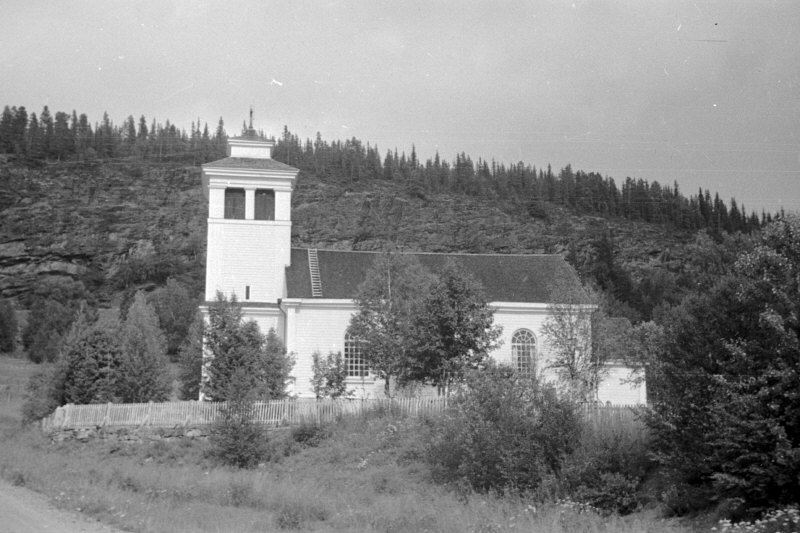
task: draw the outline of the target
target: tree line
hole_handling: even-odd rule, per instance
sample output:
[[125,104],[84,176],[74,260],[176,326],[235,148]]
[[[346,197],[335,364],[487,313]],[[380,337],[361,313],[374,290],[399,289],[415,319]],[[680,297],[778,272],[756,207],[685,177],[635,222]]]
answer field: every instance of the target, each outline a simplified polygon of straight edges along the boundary
[[[315,138],[303,141],[285,126],[274,151],[275,159],[324,178],[348,182],[373,179],[406,183],[414,195],[444,192],[477,196],[492,196],[521,204],[533,218],[547,218],[548,205],[559,205],[581,214],[665,224],[689,231],[707,229],[713,233],[751,232],[774,219],[772,214],[750,212],[733,198],[728,203],[706,189],[688,196],[684,195],[675,181],[672,186],[627,176],[619,185],[614,178],[594,172],[576,171],[569,164],[558,171],[521,162],[506,164],[479,158],[475,161],[462,151],[451,163],[438,154],[422,162],[412,144],[410,155],[390,149],[382,156],[378,147],[354,138],[327,142],[318,132]],[[163,124],[153,119],[149,123],[143,114],[137,121],[131,114],[119,127],[104,113],[101,121],[92,125],[85,114],[57,112],[53,115],[46,105],[39,115],[29,113],[24,106],[5,106],[0,121],[0,152],[31,161],[100,159],[126,157],[183,159],[197,164],[226,156],[227,135],[222,117],[213,131],[198,118],[188,132],[167,121]],[[244,123],[242,133],[249,131]]]
[[30,112],[23,106],[5,106],[0,121],[0,153],[12,154],[18,158],[27,161],[56,160],[62,161],[130,157],[157,159],[184,159],[199,163],[225,157],[227,138],[222,117],[213,131],[198,119],[191,124],[191,131],[187,132],[166,120],[163,124],[153,119],[149,123],[144,115],[137,120],[130,114],[121,125],[116,125],[105,112],[101,121],[91,124],[85,113],[56,111],[53,115],[46,105],[39,114]]
[[732,199],[729,205],[717,195],[701,189],[696,195],[685,196],[675,181],[672,186],[628,177],[619,185],[614,179],[595,172],[574,171],[569,164],[556,173],[550,166],[539,168],[521,161],[507,165],[478,158],[477,163],[466,153],[456,154],[454,163],[450,163],[437,154],[423,162],[418,157],[412,144],[411,155],[388,149],[383,158],[377,145],[365,144],[355,138],[327,143],[318,132],[315,139],[302,141],[285,127],[282,136],[277,140],[274,158],[323,178],[351,181],[378,179],[407,183],[412,192],[419,194],[446,192],[476,196],[489,196],[523,204],[532,217],[547,218],[547,203],[563,206],[577,213],[671,225],[686,230],[708,229],[716,233],[752,232],[773,219],[771,214],[762,212],[760,217]]

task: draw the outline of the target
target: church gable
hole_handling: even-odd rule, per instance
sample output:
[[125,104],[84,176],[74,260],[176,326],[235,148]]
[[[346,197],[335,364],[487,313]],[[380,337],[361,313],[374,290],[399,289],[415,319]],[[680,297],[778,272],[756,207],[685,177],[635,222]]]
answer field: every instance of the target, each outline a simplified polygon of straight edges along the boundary
[[[413,253],[423,266],[432,271],[440,270],[448,259],[453,260],[483,284],[487,300],[494,302],[555,303],[559,300],[560,292],[556,287],[566,285],[579,290],[580,284],[575,272],[560,256],[554,255],[463,254]],[[317,250],[318,267],[322,299],[353,299],[378,253],[372,252]],[[287,293],[288,298],[313,298],[308,249],[293,248],[291,252],[291,266],[286,269]]]

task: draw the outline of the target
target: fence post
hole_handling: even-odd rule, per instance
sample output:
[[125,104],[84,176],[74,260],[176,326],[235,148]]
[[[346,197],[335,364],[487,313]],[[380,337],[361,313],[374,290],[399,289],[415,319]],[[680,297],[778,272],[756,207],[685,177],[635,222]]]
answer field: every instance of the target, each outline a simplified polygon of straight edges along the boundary
[[66,404],[64,407],[64,418],[62,424],[62,428],[66,428],[69,421],[70,409],[72,405],[73,404]]

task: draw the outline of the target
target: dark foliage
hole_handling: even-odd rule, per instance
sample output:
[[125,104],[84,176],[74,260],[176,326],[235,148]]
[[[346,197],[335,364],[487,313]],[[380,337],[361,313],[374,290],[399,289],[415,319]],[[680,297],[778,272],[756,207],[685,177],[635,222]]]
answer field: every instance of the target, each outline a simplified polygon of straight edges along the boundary
[[15,311],[10,301],[2,299],[0,299],[0,352],[11,353],[16,349],[18,328]]
[[27,324],[22,335],[23,344],[30,360],[38,363],[55,361],[58,356],[62,338],[69,329],[82,303],[91,299],[83,284],[72,280],[55,279],[46,281],[36,288]]
[[181,400],[198,400],[201,386],[203,355],[203,330],[204,324],[202,315],[196,311],[188,332],[179,350],[178,356],[179,374],[179,396]]
[[409,379],[447,387],[448,383],[461,381],[466,370],[476,368],[487,360],[489,352],[495,347],[501,331],[494,323],[494,311],[487,303],[481,284],[453,262],[448,262],[436,276],[416,315],[414,330],[415,346],[410,358]]
[[325,358],[318,352],[312,353],[312,388],[317,398],[340,398],[348,395],[346,379],[347,379],[347,368],[341,352],[330,352]]
[[188,333],[196,312],[198,301],[190,295],[188,288],[174,278],[169,278],[165,286],[159,288],[149,295],[148,300],[153,305],[161,330],[165,333],[167,344],[167,353],[173,358],[178,354],[178,350],[183,343]]
[[212,456],[222,464],[242,468],[253,468],[266,458],[268,447],[268,438],[264,427],[254,422],[255,408],[255,391],[252,386],[252,380],[247,368],[238,368],[230,377],[227,389],[224,393],[226,404],[219,418],[214,424],[210,439]]
[[210,358],[207,368],[208,380],[203,386],[205,395],[216,401],[226,400],[234,376],[240,371],[245,372],[238,379],[261,400],[279,399],[285,396],[285,383],[293,364],[293,358],[287,354],[285,348],[273,329],[263,336],[255,322],[242,320],[241,310],[235,297],[229,301],[223,295],[218,293],[216,301],[209,306],[208,324],[205,330],[205,348]]
[[322,425],[314,423],[305,423],[295,426],[291,430],[291,437],[293,441],[299,444],[312,447],[317,446],[323,441],[331,436],[332,432],[331,428],[326,425]]
[[755,510],[790,502],[793,494],[800,494],[800,398],[797,387],[800,374],[800,218],[786,216],[765,228],[762,240],[754,250],[740,256],[732,273],[720,280],[709,293],[690,297],[665,320],[667,345],[650,381],[654,400],[652,413],[648,419],[658,460],[671,472],[679,490],[694,493],[692,504],[701,508],[724,500]]
[[588,504],[605,512],[623,514],[633,512],[652,499],[650,495],[645,493],[643,486],[645,481],[654,470],[654,464],[649,457],[649,447],[645,434],[640,429],[622,426],[594,427],[587,422],[583,428],[580,443],[574,451],[565,461],[560,482],[563,495],[571,500]]
[[578,442],[581,429],[580,417],[572,403],[558,397],[555,390],[531,377],[517,376],[512,369],[491,364],[485,370],[467,372],[464,390],[456,396],[454,412],[435,431],[429,447],[428,456],[435,478],[441,481],[467,485],[478,491],[496,490],[525,492],[538,490],[544,481],[558,476],[562,470],[564,458],[574,450]]
[[118,400],[117,386],[118,372],[122,359],[122,352],[116,330],[94,326],[80,334],[64,354],[64,395],[60,404],[70,403],[83,404],[113,402]]

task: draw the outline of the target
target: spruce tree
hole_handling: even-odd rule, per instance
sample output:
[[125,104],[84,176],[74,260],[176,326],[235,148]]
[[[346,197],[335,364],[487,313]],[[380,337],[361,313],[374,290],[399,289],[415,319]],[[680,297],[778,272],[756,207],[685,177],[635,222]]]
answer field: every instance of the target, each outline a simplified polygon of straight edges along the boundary
[[166,355],[166,340],[158,325],[158,320],[152,306],[148,304],[143,292],[137,292],[120,331],[120,339],[121,357],[118,376],[116,380],[116,392],[121,402],[136,403],[151,401],[166,401],[169,397],[171,382],[168,371]]
[[[267,400],[285,398],[285,384],[293,365],[293,358],[288,353],[272,328],[267,335],[261,333],[256,323],[252,321],[243,321],[241,309],[235,297],[229,300],[219,292],[216,301],[209,306],[208,324],[205,330],[205,351],[209,358],[206,367],[208,379],[203,392],[213,400],[218,401],[226,400],[235,374],[243,381],[236,386],[252,389],[257,398]],[[236,374],[243,369],[245,374]]]

